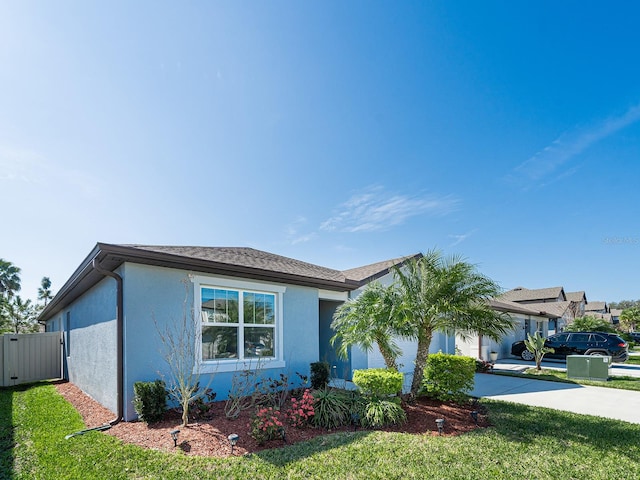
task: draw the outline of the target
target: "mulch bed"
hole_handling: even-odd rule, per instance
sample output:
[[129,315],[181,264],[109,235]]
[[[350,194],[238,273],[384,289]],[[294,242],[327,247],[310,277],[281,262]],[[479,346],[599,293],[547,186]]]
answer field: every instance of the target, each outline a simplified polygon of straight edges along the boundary
[[[188,455],[226,457],[232,455],[227,435],[237,433],[240,439],[234,450],[234,455],[243,455],[266,449],[284,447],[285,441],[278,439],[259,444],[249,435],[250,429],[249,424],[253,413],[252,409],[246,410],[235,420],[227,419],[224,414],[225,401],[212,402],[209,412],[202,418],[189,418],[192,422],[186,427],[181,427],[181,413],[173,409],[167,411],[162,421],[151,425],[139,421],[131,422],[122,422],[103,432],[121,439],[124,442],[162,451],[175,451],[174,443],[170,434],[171,430],[180,429],[178,448]],[[438,435],[435,419],[445,418],[444,435],[457,435],[489,425],[485,415],[480,414],[477,426],[470,413],[475,409],[482,410],[470,403],[463,405],[441,402],[426,398],[419,398],[411,404],[403,403],[408,420],[405,424],[377,429],[382,431],[406,433],[420,435]],[[72,383],[65,382],[56,384],[57,391],[76,408],[83,418],[88,429],[105,424],[114,418],[114,414],[85,394]],[[286,446],[319,436],[342,431],[353,430],[354,426],[330,430],[310,427],[302,429],[289,427],[286,432]]]

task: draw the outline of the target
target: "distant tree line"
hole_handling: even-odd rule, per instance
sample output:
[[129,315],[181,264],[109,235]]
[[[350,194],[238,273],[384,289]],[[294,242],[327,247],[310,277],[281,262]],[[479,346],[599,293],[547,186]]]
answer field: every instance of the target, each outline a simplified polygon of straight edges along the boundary
[[612,309],[618,309],[623,310],[635,307],[640,309],[640,299],[638,300],[622,300],[618,302],[610,302],[608,306]]
[[29,299],[24,299],[17,295],[21,288],[20,269],[11,262],[0,258],[0,333],[30,333],[39,331],[40,327],[36,320],[42,310],[53,297],[51,286],[51,280],[47,277],[43,277],[38,293],[38,303],[34,303]]

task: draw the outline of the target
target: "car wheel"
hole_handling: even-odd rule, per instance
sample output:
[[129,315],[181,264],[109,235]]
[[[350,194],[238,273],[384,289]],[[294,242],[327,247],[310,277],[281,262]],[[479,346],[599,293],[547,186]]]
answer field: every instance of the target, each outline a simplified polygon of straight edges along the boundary
[[604,352],[599,351],[589,352],[590,357],[591,356],[603,356],[608,355]]
[[528,350],[526,349],[521,352],[521,358],[526,361],[532,361],[535,359],[535,355],[531,352]]

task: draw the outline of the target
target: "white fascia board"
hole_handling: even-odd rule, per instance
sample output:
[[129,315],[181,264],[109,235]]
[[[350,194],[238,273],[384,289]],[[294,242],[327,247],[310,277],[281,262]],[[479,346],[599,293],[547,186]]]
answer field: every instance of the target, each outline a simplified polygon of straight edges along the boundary
[[346,301],[348,298],[348,292],[340,292],[325,290],[318,290],[319,299],[323,300]]

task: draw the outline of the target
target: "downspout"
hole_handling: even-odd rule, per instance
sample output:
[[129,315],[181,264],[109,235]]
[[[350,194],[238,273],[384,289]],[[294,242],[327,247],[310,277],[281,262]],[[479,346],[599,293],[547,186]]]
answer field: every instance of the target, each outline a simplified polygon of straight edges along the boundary
[[94,257],[92,265],[97,272],[115,279],[117,284],[116,318],[117,352],[117,416],[108,422],[100,426],[75,432],[65,436],[66,440],[89,432],[106,430],[119,423],[123,418],[123,328],[123,280],[121,276],[113,272],[103,269]]
[[121,276],[114,272],[102,268],[95,257],[92,263],[93,268],[98,272],[106,276],[114,278],[117,284],[117,293],[116,312],[117,358],[117,417],[107,423],[111,426],[115,425],[121,421],[124,415],[123,402],[123,327],[124,320],[123,309],[123,280]]

